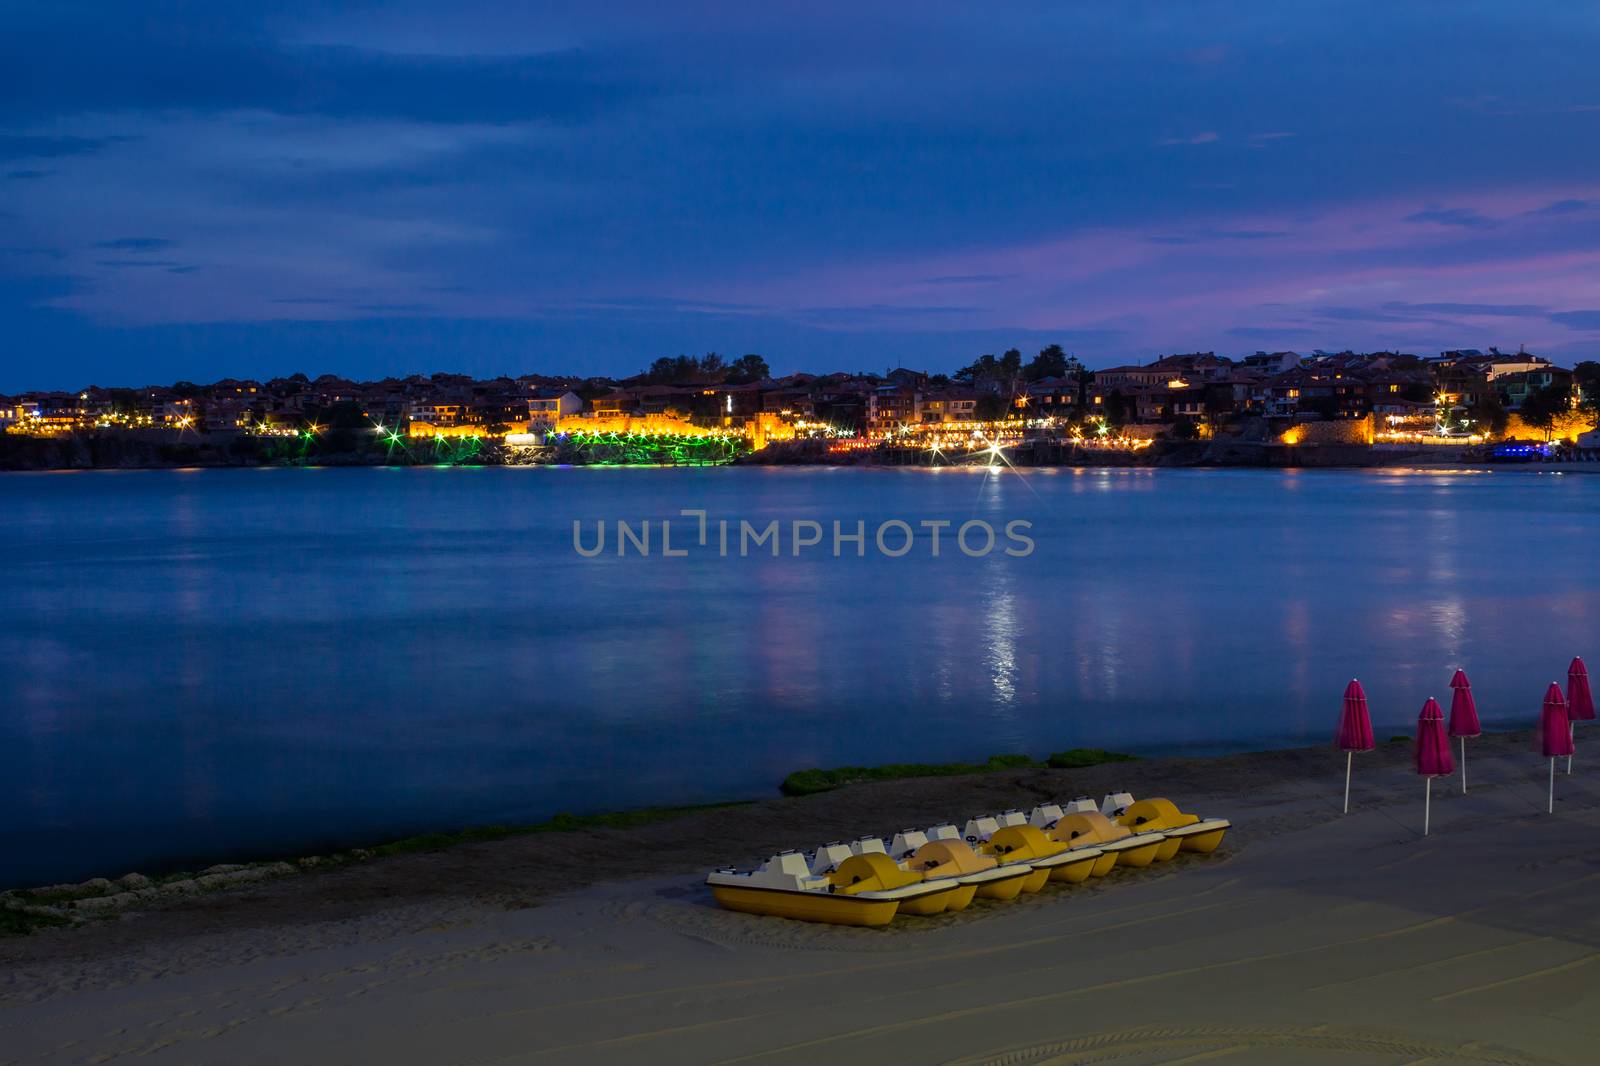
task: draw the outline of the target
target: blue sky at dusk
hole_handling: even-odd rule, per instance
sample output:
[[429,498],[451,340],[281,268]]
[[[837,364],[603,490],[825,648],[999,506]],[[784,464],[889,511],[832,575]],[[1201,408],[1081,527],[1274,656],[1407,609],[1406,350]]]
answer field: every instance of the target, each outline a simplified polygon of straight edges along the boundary
[[1566,3],[1249,3],[833,4],[231,3],[89,4],[11,0],[0,6],[0,390],[328,371],[364,377],[420,371],[633,373],[661,354],[763,352],[776,370],[954,368],[982,352],[1059,342],[1093,366],[1197,349],[1527,347],[1567,361],[1600,353],[1600,7]]

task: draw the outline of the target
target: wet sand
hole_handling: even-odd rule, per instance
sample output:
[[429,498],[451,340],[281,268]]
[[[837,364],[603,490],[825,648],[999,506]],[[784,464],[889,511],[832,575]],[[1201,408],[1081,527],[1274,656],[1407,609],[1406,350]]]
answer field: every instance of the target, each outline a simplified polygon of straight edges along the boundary
[[[0,1063],[153,1062],[637,1063],[834,1062],[1178,1063],[1585,1063],[1600,1043],[1600,780],[1578,774],[1557,776],[1557,814],[1544,814],[1545,768],[1525,734],[1469,741],[1473,792],[1463,797],[1455,780],[1435,783],[1432,836],[1421,838],[1422,790],[1401,743],[1358,757],[1352,815],[1339,815],[1343,757],[1322,749],[877,784],[697,815],[637,830],[531,836],[309,874],[127,913],[115,920],[0,942]],[[708,867],[829,840],[1118,787],[1232,818],[1236,826],[1219,853],[1174,862],[931,919],[900,918],[886,930],[844,929],[722,912],[698,881]]]

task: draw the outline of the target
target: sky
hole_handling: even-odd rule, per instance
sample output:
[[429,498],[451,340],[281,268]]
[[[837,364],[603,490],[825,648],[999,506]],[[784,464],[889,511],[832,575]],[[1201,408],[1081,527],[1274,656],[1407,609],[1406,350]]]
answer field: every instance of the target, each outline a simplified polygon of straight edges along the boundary
[[82,3],[0,0],[0,391],[329,372],[364,378],[416,372],[629,374],[661,355],[762,352],[776,371],[953,369],[986,352],[1059,343],[1092,366],[1149,360],[1169,351],[1526,348],[1565,362],[1600,356],[1600,7],[1562,2],[1280,2],[808,3],[245,2]]

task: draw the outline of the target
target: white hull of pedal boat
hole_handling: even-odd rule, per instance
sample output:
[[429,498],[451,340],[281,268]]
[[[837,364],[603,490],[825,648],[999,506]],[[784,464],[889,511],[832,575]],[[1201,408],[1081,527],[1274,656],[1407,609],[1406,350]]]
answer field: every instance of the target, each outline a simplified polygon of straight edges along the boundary
[[[843,848],[841,862],[826,875],[814,874],[804,855],[789,851],[773,857],[752,873],[725,869],[708,874],[706,882],[720,906],[736,911],[830,924],[879,927],[888,924],[905,905],[917,910],[935,906],[933,897],[943,896],[946,902],[960,887],[951,880],[928,882],[917,875],[901,870],[885,855],[852,856]],[[825,847],[812,861],[818,866],[827,859]]]
[[960,910],[969,905],[975,893],[976,886],[963,884],[959,879],[952,878],[921,882],[921,886],[937,890],[903,900],[900,905],[899,913],[917,916],[932,916],[951,910]]
[[1090,877],[1105,877],[1117,863],[1118,857],[1117,853],[1113,851],[1107,851],[1101,847],[1095,847],[1100,853],[1096,858],[1090,871]]
[[[976,893],[977,898],[999,901],[1012,900],[1024,892],[1037,892],[1048,878],[1048,871],[1036,871],[1027,863],[1019,862],[997,866],[980,874],[966,875],[972,878],[978,878]],[[1030,882],[1036,886],[1029,889]]]
[[1177,838],[1180,842],[1181,850],[1205,854],[1215,851],[1222,841],[1232,823],[1226,819],[1206,819],[1192,825],[1164,831],[1169,838]]
[[1023,864],[1014,864],[1010,867],[997,866],[975,873],[962,876],[958,879],[972,886],[976,897],[998,901],[1014,900],[1023,891],[1023,881],[1031,875],[1031,867],[1024,869],[1018,868]]
[[[1103,851],[1115,853],[1118,866],[1137,868],[1147,867],[1159,859],[1160,851],[1170,846],[1165,834],[1153,832],[1135,834],[1110,842],[1102,842],[1096,845]],[[1171,846],[1168,858],[1177,850],[1177,846]]]
[[752,914],[781,917],[804,921],[839,925],[877,927],[889,925],[903,902],[897,898],[881,899],[872,894],[842,895],[820,890],[793,890],[720,883],[709,878],[707,882],[717,903],[726,909]]
[[[945,909],[951,897],[963,888],[958,883],[922,882],[895,889],[849,893],[834,891],[827,887],[776,887],[759,883],[760,875],[721,871],[708,876],[707,883],[719,905],[735,911],[830,924],[861,926],[885,926],[903,909],[908,913],[937,913]],[[924,909],[936,905],[936,897],[944,898],[935,911]]]
[[1064,883],[1080,883],[1093,875],[1093,870],[1105,856],[1097,846],[1077,848],[1069,848],[1046,858],[1032,858],[1028,861],[1037,868],[1043,867],[1049,870],[1049,880]]
[[1005,896],[1006,900],[1014,900],[1019,893],[1028,893],[1040,892],[1050,878],[1050,871],[1042,866],[1036,866],[1025,861],[1016,861],[1016,863],[1002,863],[994,869],[1023,869],[1027,871],[1021,879],[1019,892],[1009,896]]

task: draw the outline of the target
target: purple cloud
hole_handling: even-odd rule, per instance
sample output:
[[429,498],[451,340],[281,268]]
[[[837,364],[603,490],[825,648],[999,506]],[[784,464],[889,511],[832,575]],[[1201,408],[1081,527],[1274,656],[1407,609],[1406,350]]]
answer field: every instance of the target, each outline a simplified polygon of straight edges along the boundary
[[1447,209],[1431,208],[1405,216],[1404,221],[1416,223],[1426,223],[1475,229],[1491,228],[1495,225],[1495,221],[1474,210],[1463,208],[1453,208]]
[[1549,313],[1547,308],[1526,304],[1507,305],[1503,304],[1456,303],[1413,303],[1391,302],[1383,305],[1384,310],[1413,313],[1497,317],[1544,317]]
[[140,252],[160,250],[172,247],[174,242],[165,238],[143,237],[129,237],[97,242],[94,247],[103,249],[133,252]]
[[1177,245],[1203,244],[1215,241],[1251,241],[1286,237],[1286,231],[1278,230],[1228,230],[1208,229],[1181,235],[1163,235],[1144,237],[1147,242],[1160,244]]
[[1585,331],[1600,330],[1600,310],[1578,310],[1573,311],[1554,313],[1549,316],[1551,320],[1574,330],[1581,330]]
[[1600,202],[1584,199],[1562,199],[1525,213],[1535,216],[1564,216],[1586,212],[1600,205]]
[[1156,143],[1161,146],[1197,146],[1215,143],[1220,140],[1220,136],[1217,132],[1208,130],[1199,132],[1189,136],[1181,137],[1169,137],[1160,139]]

